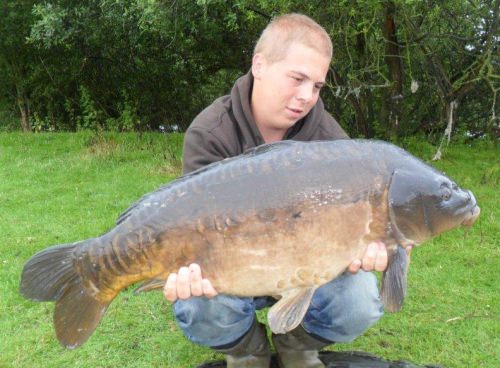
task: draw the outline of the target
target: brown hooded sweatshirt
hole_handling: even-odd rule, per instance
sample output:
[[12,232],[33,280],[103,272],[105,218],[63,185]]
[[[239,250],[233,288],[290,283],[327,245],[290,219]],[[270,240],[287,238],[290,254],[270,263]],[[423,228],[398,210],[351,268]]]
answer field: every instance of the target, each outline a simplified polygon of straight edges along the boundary
[[[186,132],[184,140],[183,155],[183,174],[188,173],[209,164],[220,160],[238,155],[249,149],[265,143],[253,118],[250,105],[253,82],[253,76],[250,72],[238,79],[232,89],[231,94],[221,97],[216,100],[196,117]],[[324,108],[323,101],[319,98],[316,104],[307,115],[296,123],[285,134],[284,140],[310,141],[315,140],[327,140],[349,138],[337,122]]]

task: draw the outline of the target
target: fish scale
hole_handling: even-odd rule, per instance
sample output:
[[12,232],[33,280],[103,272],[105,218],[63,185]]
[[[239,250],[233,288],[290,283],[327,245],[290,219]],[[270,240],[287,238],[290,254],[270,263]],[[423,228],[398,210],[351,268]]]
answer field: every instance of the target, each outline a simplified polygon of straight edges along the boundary
[[54,321],[57,338],[66,347],[73,348],[83,344],[97,327],[109,304],[123,288],[142,281],[139,292],[162,287],[168,274],[195,261],[218,292],[240,296],[279,296],[279,301],[269,310],[268,321],[273,333],[284,333],[296,327],[301,321],[317,288],[342,273],[354,259],[361,259],[369,243],[378,240],[386,244],[389,254],[388,268],[382,277],[381,296],[387,310],[394,311],[401,309],[406,289],[406,254],[403,248],[418,244],[438,234],[463,224],[471,225],[480,213],[473,194],[458,188],[451,179],[403,150],[389,143],[367,140],[339,140],[335,141],[302,142],[284,141],[251,149],[242,155],[212,164],[178,179],[143,197],[120,216],[115,227],[102,236],[79,242],[45,249],[33,256],[24,266],[20,289],[23,296],[39,301],[56,301]]

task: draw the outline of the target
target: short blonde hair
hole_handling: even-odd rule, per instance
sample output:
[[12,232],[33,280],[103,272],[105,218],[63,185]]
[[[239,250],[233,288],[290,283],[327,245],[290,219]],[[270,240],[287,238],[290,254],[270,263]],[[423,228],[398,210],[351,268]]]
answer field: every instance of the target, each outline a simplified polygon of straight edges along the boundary
[[282,60],[284,58],[289,47],[294,42],[298,42],[317,51],[330,59],[332,58],[333,49],[331,40],[328,34],[323,27],[307,16],[295,13],[291,13],[274,18],[263,31],[254,49],[254,55],[258,53],[262,53],[270,63]]

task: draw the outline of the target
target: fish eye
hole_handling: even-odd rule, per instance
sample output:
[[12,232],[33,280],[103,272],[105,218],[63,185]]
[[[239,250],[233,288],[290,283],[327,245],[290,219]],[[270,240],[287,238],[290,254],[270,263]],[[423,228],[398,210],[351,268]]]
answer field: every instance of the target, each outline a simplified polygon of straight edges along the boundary
[[441,197],[444,201],[448,201],[451,197],[452,196],[452,192],[450,188],[448,186],[444,185],[442,185],[441,188]]

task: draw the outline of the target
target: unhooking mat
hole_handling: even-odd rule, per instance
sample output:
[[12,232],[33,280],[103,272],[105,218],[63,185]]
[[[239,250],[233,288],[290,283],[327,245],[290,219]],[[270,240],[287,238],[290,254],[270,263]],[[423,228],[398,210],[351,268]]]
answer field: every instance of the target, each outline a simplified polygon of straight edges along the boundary
[[[326,352],[320,352],[320,358],[327,368],[445,368],[444,366],[438,365],[418,365],[405,361],[388,361],[374,355],[368,353],[355,351],[339,352]],[[223,361],[207,362],[197,367],[198,368],[225,368],[227,364]],[[272,361],[271,368],[279,368],[274,355]]]

